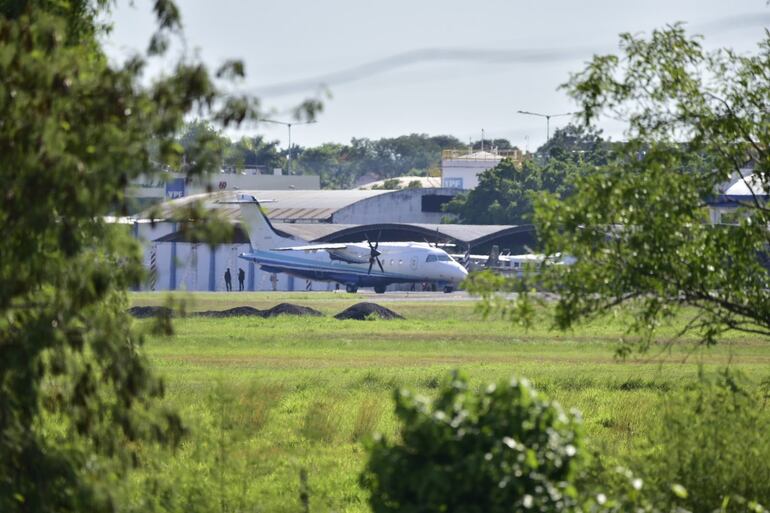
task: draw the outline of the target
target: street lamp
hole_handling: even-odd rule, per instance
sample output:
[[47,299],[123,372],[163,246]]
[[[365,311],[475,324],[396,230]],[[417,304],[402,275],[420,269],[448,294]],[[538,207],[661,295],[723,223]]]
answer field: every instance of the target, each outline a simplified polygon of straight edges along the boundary
[[263,119],[259,121],[270,123],[283,125],[288,127],[288,141],[287,164],[287,174],[290,175],[292,174],[291,157],[291,130],[292,126],[296,125],[300,125],[313,124],[317,122],[314,120],[302,122],[287,122],[267,119]]
[[519,110],[518,109],[517,113],[526,115],[530,115],[534,116],[543,117],[546,119],[547,129],[547,142],[550,138],[550,119],[553,117],[558,117],[572,115],[576,112],[571,112],[556,114],[545,114]]

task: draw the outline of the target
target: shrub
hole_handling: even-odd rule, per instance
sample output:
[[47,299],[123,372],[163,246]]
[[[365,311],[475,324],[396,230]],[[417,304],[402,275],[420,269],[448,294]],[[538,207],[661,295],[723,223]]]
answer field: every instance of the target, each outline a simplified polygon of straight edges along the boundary
[[370,491],[370,504],[374,512],[456,511],[489,513],[527,509],[531,511],[561,511],[573,509],[577,501],[577,492],[570,484],[580,451],[579,420],[576,415],[563,412],[559,405],[538,394],[526,380],[513,379],[509,382],[490,386],[478,393],[469,392],[466,379],[455,372],[449,381],[444,383],[436,400],[432,402],[405,391],[396,391],[396,414],[403,423],[401,442],[393,443],[381,437],[370,443],[368,463],[361,477],[361,484]]

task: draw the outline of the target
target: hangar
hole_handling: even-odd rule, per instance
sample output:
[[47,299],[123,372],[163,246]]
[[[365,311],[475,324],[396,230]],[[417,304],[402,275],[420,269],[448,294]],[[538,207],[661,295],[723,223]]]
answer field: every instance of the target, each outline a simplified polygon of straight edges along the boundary
[[[273,222],[355,224],[363,219],[372,223],[400,222],[405,223],[440,223],[447,215],[442,209],[443,205],[452,199],[460,190],[449,188],[416,188],[396,190],[243,190],[236,193],[255,196],[262,204],[263,209]],[[217,201],[234,198],[234,192],[217,192],[188,196],[166,202],[160,206],[160,219],[170,218],[173,210],[195,201],[202,201],[206,208],[216,208],[234,219],[238,218],[238,207],[230,205],[217,205]]]
[[[422,216],[423,199],[437,194],[418,194],[413,191],[439,191],[441,196],[453,192],[440,189],[411,189],[403,191],[243,191],[260,199],[274,201],[263,205],[275,228],[286,235],[312,242],[357,242],[367,239],[386,241],[423,241],[454,245],[447,250],[461,253],[471,248],[475,253],[488,252],[493,244],[513,253],[521,253],[536,243],[534,228],[530,225],[466,225],[411,221]],[[152,277],[144,290],[186,290],[217,291],[226,289],[223,276],[227,267],[235,277],[241,267],[246,274],[245,290],[335,290],[335,283],[307,282],[284,275],[273,275],[261,271],[251,263],[238,259],[238,255],[250,249],[249,238],[240,225],[240,214],[237,206],[216,203],[234,199],[232,194],[213,193],[182,198],[162,205],[159,212],[154,212],[154,220],[138,219],[133,222],[133,234],[145,243],[145,263]],[[216,208],[229,217],[236,226],[231,240],[223,244],[211,246],[201,241],[190,239],[173,220],[173,208],[201,199],[205,208]],[[328,220],[356,218],[357,223],[335,223]],[[238,282],[234,279],[234,288],[238,290]]]

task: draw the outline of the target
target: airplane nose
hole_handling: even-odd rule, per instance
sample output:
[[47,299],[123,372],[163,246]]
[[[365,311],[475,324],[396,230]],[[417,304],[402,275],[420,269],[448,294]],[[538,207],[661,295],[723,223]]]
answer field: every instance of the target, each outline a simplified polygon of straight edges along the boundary
[[464,280],[468,273],[467,269],[466,269],[462,266],[458,264],[453,271],[453,276],[455,279],[455,281],[459,283],[460,281]]

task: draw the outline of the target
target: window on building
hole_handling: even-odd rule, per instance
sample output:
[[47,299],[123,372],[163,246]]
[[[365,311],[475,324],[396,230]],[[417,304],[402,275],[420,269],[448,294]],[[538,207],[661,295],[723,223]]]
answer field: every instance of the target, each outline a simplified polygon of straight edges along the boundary
[[440,195],[433,194],[429,195],[423,195],[421,199],[421,212],[433,212],[438,213],[442,212],[442,206],[453,198],[453,196],[447,195]]

